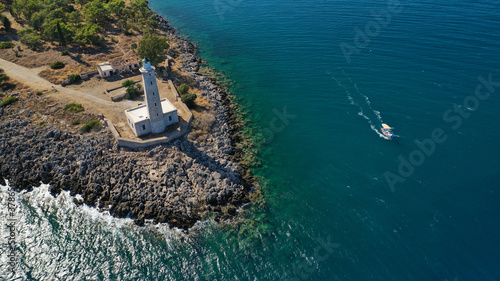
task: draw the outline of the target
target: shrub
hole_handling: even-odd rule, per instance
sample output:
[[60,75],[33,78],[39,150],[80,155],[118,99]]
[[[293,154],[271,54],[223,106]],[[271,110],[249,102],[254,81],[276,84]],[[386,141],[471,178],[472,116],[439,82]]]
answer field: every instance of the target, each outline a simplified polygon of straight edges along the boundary
[[65,64],[64,63],[60,61],[55,61],[57,62],[54,62],[50,65],[51,69],[61,69],[65,67]]
[[85,110],[83,106],[80,104],[70,103],[65,105],[64,109],[74,113],[77,113]]
[[83,55],[82,54],[78,54],[77,57],[77,59],[82,59]]
[[188,107],[192,108],[195,104],[195,100],[197,97],[198,96],[194,93],[190,93],[185,95],[181,98],[181,101],[187,105]]
[[85,133],[87,132],[94,131],[98,131],[102,129],[102,125],[100,124],[99,120],[93,120],[88,123],[82,126],[80,130]]
[[134,81],[130,79],[127,80],[126,79],[123,83],[122,81],[122,86],[124,87],[128,87],[134,84]]
[[0,49],[7,49],[14,48],[15,46],[15,44],[11,42],[4,42],[0,43]]
[[77,120],[74,120],[70,123],[73,125],[79,125],[81,123],[80,119],[75,119]]
[[189,89],[189,86],[186,84],[184,83],[180,85],[177,89],[180,95],[184,95],[188,93]]
[[70,54],[68,50],[65,50],[61,52],[61,56],[68,56]]
[[33,27],[26,27],[21,30],[18,31],[19,38],[22,43],[26,44],[31,47],[32,50],[36,51],[36,49],[42,45],[41,37],[40,36]]
[[43,95],[43,92],[42,91],[38,91],[37,90],[36,95],[39,96]]
[[9,97],[7,98],[0,103],[1,108],[6,106],[14,103],[18,101],[18,98],[16,97]]
[[70,82],[71,83],[73,84],[79,82],[81,80],[81,76],[78,74],[72,74],[68,76],[68,78]]
[[135,98],[139,96],[140,95],[141,85],[139,84],[135,85],[131,85],[127,87],[126,92],[125,98],[130,100]]
[[4,27],[6,31],[10,31],[11,27],[11,23],[9,19],[5,16],[4,16],[2,20],[3,22]]
[[135,42],[131,44],[131,49],[137,49],[138,45],[137,47],[137,42],[136,44]]
[[10,78],[9,76],[3,73],[1,73],[0,76],[0,84],[4,82],[9,80]]
[[39,121],[38,124],[40,126],[42,126],[46,123],[43,121]]

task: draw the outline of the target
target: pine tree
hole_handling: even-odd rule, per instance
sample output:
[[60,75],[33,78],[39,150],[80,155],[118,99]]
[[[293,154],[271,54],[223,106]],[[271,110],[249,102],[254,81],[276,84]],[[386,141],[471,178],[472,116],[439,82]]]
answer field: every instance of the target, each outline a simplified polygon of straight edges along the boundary
[[6,31],[9,31],[11,27],[11,23],[9,19],[5,16],[4,16],[2,20],[3,22],[4,27]]
[[60,44],[63,46],[66,46],[66,42],[64,36],[64,35],[59,22],[57,22],[57,30]]

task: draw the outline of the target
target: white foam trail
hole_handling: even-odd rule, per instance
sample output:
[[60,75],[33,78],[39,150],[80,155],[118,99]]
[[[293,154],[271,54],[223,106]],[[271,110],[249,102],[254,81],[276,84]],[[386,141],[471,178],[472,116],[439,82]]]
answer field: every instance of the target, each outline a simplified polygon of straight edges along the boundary
[[354,87],[355,88],[357,93],[362,97],[363,97],[370,110],[372,111],[380,122],[383,123],[382,116],[381,118],[380,112],[372,108],[370,99],[365,94],[361,93],[356,83],[348,76],[344,70],[342,70],[342,71],[344,75],[350,82]]
[[[332,79],[336,81],[339,86],[344,89],[348,100],[349,100],[350,104],[356,106],[360,111],[357,113],[366,120],[370,126],[371,129],[381,137],[385,139],[389,139],[379,131],[376,125],[380,125],[377,123],[383,123],[383,120],[381,116],[380,111],[375,110],[372,108],[370,99],[365,94],[361,93],[356,83],[346,74],[344,70],[342,70],[344,75],[355,88],[355,93],[365,102],[358,103],[355,96],[352,93],[345,85],[332,74],[328,70],[327,74],[331,75]],[[369,112],[373,113],[374,118],[371,118],[365,114],[363,108],[367,108]]]

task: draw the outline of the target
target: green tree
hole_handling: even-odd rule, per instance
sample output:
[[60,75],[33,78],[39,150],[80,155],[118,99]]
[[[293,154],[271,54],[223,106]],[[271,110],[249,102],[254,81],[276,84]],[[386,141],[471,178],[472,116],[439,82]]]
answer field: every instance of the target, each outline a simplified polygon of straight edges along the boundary
[[184,95],[181,99],[181,101],[187,105],[190,108],[194,107],[197,96],[195,93],[191,93]]
[[73,12],[66,14],[67,19],[69,23],[76,24],[81,23],[83,21],[83,17],[81,13],[78,11],[73,11]]
[[32,27],[36,30],[41,30],[41,28],[45,20],[45,13],[41,12],[36,12],[31,16],[30,23]]
[[5,16],[4,15],[2,22],[3,20],[3,24],[6,31],[10,31],[11,27],[11,23],[9,19]]
[[98,0],[93,0],[95,1],[90,2],[85,5],[83,9],[83,13],[87,22],[90,23],[94,23],[98,24],[102,26],[106,23],[107,19],[107,16],[108,12],[102,2]]
[[61,27],[59,22],[58,22],[56,27],[57,29],[58,36],[59,38],[59,42],[61,46],[66,46],[66,41],[64,35],[64,34]]
[[141,85],[139,84],[135,84],[137,85],[129,85],[126,89],[126,93],[125,98],[128,99],[133,99],[139,96],[140,94],[141,89]]
[[73,84],[79,82],[81,80],[81,76],[78,74],[72,74],[68,76],[68,78],[71,84]]
[[125,2],[122,0],[112,0],[106,4],[106,9],[111,13],[115,15],[120,16],[124,14],[126,7]]
[[151,64],[156,66],[161,62],[165,60],[165,52],[164,54],[165,49],[169,48],[169,45],[164,37],[161,37],[155,34],[148,33],[144,35],[144,36],[139,42],[138,51],[138,55],[142,58],[148,58],[151,62]]
[[77,28],[76,29],[75,34],[73,38],[74,42],[83,46],[90,44],[93,45],[100,45],[102,42],[101,38],[99,35],[100,31],[101,33],[101,28],[99,25],[91,23],[92,24],[88,24],[82,25]]
[[123,87],[128,87],[134,84],[134,81],[130,79],[123,81],[122,84]]
[[14,0],[10,9],[12,14],[15,18],[20,19],[22,15],[26,20],[30,20],[33,14],[40,11],[44,8],[43,3],[42,1],[38,0]]
[[41,38],[36,31],[31,27],[26,27],[21,30],[18,31],[19,38],[21,42],[33,48],[39,48],[42,44]]
[[186,84],[184,83],[180,85],[177,89],[179,93],[181,96],[187,94],[189,90],[189,86]]
[[58,30],[60,28],[64,37],[67,38],[72,38],[72,31],[71,26],[66,25],[61,19],[57,18],[57,19],[50,20],[45,20],[44,24],[42,26],[42,31],[43,29],[42,35],[45,40],[58,41],[60,42],[61,39]]
[[0,3],[0,13],[3,13],[5,10],[5,5],[2,3]]

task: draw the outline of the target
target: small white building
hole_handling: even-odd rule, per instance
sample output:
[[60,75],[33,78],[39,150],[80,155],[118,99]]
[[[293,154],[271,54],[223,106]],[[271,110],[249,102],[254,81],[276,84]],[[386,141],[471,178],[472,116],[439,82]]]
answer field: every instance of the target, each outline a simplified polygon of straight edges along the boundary
[[127,121],[136,135],[139,136],[151,133],[159,133],[164,132],[167,126],[178,122],[178,115],[177,108],[167,99],[160,100],[160,97],[157,85],[155,73],[155,68],[151,66],[149,59],[143,59],[143,66],[140,70],[142,74],[143,86],[146,105],[142,105],[131,109],[125,110]]
[[139,68],[141,62],[128,60],[123,60],[123,61],[111,63],[110,62],[106,62],[98,64],[97,69],[97,70],[102,78],[110,77],[110,76],[119,72],[121,73],[135,70]]
[[104,78],[106,77],[110,77],[112,75],[116,72],[112,66],[111,63],[107,62],[102,63],[98,64],[97,69],[99,73],[100,76]]

